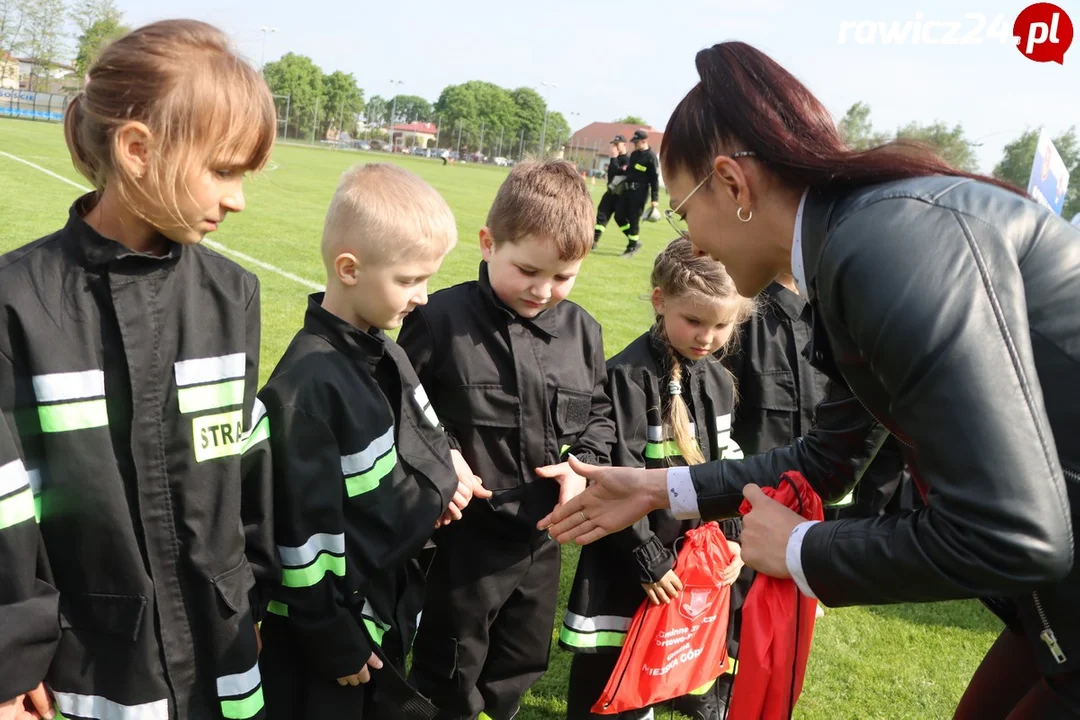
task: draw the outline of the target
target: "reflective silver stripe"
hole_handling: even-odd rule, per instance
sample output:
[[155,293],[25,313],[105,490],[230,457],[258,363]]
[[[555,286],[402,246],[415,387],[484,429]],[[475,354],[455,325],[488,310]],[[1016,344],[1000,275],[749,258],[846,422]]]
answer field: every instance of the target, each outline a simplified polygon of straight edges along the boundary
[[[649,425],[647,429],[647,438],[648,442],[658,443],[673,439],[674,434],[670,426],[666,424],[662,427]],[[692,420],[689,424],[689,430],[690,434],[696,437],[696,425]]]
[[567,611],[564,618],[564,625],[581,632],[598,632],[607,631],[626,632],[631,624],[632,619],[626,617],[605,615],[586,617]]
[[174,366],[177,385],[181,387],[191,385],[214,382],[228,379],[243,378],[246,372],[246,356],[243,352],[223,356],[193,359],[177,362]]
[[217,678],[217,691],[220,698],[246,695],[258,687],[261,682],[261,676],[257,662],[251,669],[242,673],[229,675]]
[[40,469],[27,469],[27,474],[32,492],[35,496],[39,495],[41,492],[41,473]]
[[21,460],[16,459],[0,467],[0,497],[2,497],[31,486],[30,479],[28,474]]
[[361,612],[363,616],[365,616],[370,619],[385,630],[389,630],[392,626],[380,618],[376,613],[368,600],[365,599]]
[[104,380],[104,373],[100,370],[61,373],[33,376],[32,381],[36,399],[40,402],[47,402],[66,401],[79,399],[101,397],[105,395]]
[[414,399],[421,412],[432,427],[438,427],[439,423],[438,417],[430,403],[429,399],[422,385],[417,387],[414,393]]
[[724,414],[716,417],[717,432],[720,433],[731,430],[731,426],[732,418],[731,414]]
[[360,452],[346,456],[342,456],[341,461],[342,472],[346,476],[356,475],[371,469],[377,460],[391,449],[394,443],[393,427],[389,427],[385,433],[371,442],[367,448]]
[[265,405],[256,397],[252,408],[249,426],[249,435],[258,424],[258,423],[267,413]]
[[311,564],[322,551],[338,555],[344,555],[345,551],[344,534],[336,534],[320,533],[312,536],[300,547],[277,546],[278,552],[283,565],[291,567],[303,567]]
[[63,715],[71,715],[98,720],[168,720],[168,701],[164,699],[137,705],[122,705],[101,696],[60,692],[53,690],[52,692],[58,708]]
[[735,460],[744,458],[744,454],[737,442],[731,440],[725,445],[720,445],[721,459],[731,459]]

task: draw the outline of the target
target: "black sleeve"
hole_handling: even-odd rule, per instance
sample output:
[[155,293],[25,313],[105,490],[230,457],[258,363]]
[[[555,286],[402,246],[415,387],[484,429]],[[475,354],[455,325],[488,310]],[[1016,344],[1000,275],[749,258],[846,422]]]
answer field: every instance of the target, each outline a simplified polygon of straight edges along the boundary
[[[633,376],[634,368],[626,366],[617,366],[608,371],[608,389],[612,402],[615,424],[615,442],[612,449],[612,466],[642,468],[646,466],[644,453],[648,440],[647,397],[639,382]],[[638,580],[642,583],[658,582],[674,565],[676,555],[663,545],[651,530],[649,518],[645,517],[630,526],[608,537],[606,542],[633,556],[639,572]]]
[[790,445],[739,460],[725,460],[693,466],[690,473],[698,495],[699,510],[704,519],[719,519],[737,515],[745,485],[753,483],[763,487],[777,485],[781,474],[789,470],[800,471],[826,504],[842,499],[852,490],[888,436],[887,430],[873,419],[858,400],[842,385],[831,382],[827,385],[825,398],[816,408],[817,424],[805,435]]
[[590,464],[609,465],[611,456],[611,447],[615,438],[615,427],[612,417],[612,404],[607,392],[607,376],[602,337],[602,332],[597,324],[596,329],[596,339],[589,365],[593,372],[593,387],[591,409],[587,424],[572,446],[570,451],[582,461]]
[[[345,489],[341,448],[334,433],[323,419],[298,408],[284,406],[277,400],[272,384],[261,392],[269,422],[274,474],[275,541],[282,568],[281,583],[275,596],[284,604],[306,662],[330,680],[359,672],[372,654],[368,637],[350,608],[354,601],[345,583],[347,575],[362,598],[366,593],[369,579],[364,577],[360,567],[347,567],[344,511]],[[379,435],[371,428],[369,441]]]
[[14,367],[7,357],[0,353],[0,483],[0,702],[6,702],[34,688],[44,680],[60,638],[58,591],[40,578],[38,572],[39,557],[44,557],[44,546],[39,530],[31,479],[19,451],[13,430],[14,386]]
[[[437,363],[433,360],[437,355],[435,347],[435,338],[423,309],[418,307],[406,316],[397,339],[397,344],[404,350],[412,365],[421,384],[430,391],[439,387],[436,371]],[[444,420],[443,427],[450,448],[461,452],[461,445]]]
[[245,420],[243,447],[241,459],[241,519],[245,534],[245,553],[254,575],[256,582],[249,596],[252,612],[256,621],[260,621],[263,617],[272,592],[280,580],[280,572],[273,534],[273,479],[269,440],[269,420],[261,403],[256,396],[259,379],[260,327],[260,302],[259,285],[257,279],[247,309],[246,367],[244,407],[250,411]]
[[658,203],[659,197],[659,181],[658,160],[656,154],[650,151],[650,161],[648,165],[648,180],[651,192],[651,200]]
[[934,601],[955,598],[1025,594],[1065,577],[1073,565],[1073,541],[1067,489],[1042,394],[1025,298],[1030,295],[1016,250],[996,229],[964,213],[920,199],[885,199],[853,213],[828,237],[819,265],[822,308],[838,318],[842,328],[869,363],[868,371],[888,394],[890,415],[917,453],[918,475],[929,489],[929,507],[912,512],[814,526],[803,539],[802,560],[808,582],[828,605]]

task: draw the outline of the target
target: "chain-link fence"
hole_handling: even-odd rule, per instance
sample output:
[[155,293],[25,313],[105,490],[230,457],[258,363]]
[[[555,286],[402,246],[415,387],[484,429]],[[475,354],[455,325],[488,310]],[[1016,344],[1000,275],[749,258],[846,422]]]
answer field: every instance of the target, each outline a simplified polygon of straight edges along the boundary
[[64,111],[70,99],[68,95],[28,91],[4,88],[0,90],[0,118],[4,116],[46,121],[59,122],[63,120]]

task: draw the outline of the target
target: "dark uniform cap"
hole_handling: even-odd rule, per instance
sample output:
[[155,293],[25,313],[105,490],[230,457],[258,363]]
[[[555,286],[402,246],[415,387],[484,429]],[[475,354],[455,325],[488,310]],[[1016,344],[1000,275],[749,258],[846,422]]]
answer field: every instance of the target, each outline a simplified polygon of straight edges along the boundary
[[627,142],[624,136],[618,133],[611,142],[611,144],[622,143]]
[[648,140],[648,133],[642,129],[637,129],[630,140],[635,141]]

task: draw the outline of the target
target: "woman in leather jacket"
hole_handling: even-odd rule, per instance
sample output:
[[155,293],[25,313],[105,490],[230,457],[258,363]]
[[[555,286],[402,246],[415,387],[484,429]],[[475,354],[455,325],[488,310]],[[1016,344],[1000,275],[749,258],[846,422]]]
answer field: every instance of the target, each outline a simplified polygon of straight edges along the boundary
[[[679,104],[668,123],[661,155],[672,207],[668,218],[702,250],[724,263],[742,295],[756,296],[779,274],[791,272],[813,308],[813,333],[806,351],[812,364],[838,382],[817,411],[818,427],[790,446],[739,461],[723,460],[688,469],[652,470],[576,466],[591,488],[540,522],[560,541],[591,542],[661,507],[681,517],[721,518],[736,514],[745,496],[754,508],[745,518],[741,552],[747,565],[770,576],[794,579],[803,592],[833,606],[980,598],[1007,623],[962,697],[955,718],[1080,718],[1080,581],[1073,529],[1080,517],[1080,232],[1018,191],[996,180],[959,171],[921,146],[896,143],[860,152],[845,148],[826,109],[798,80],[760,51],[733,41],[697,53],[700,81]],[[889,434],[898,439],[927,507],[878,517],[809,523],[764,495],[759,486],[776,485],[784,470],[799,470],[827,503],[848,494]]]

